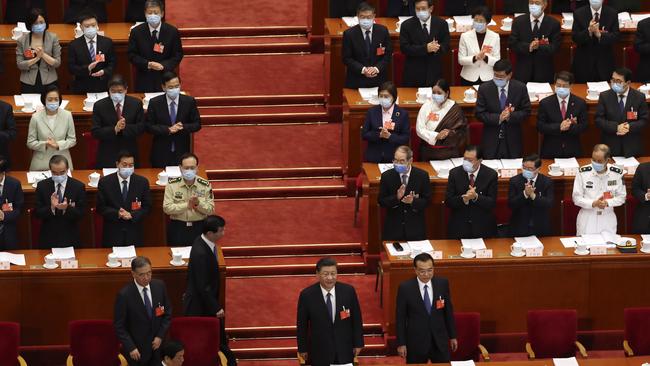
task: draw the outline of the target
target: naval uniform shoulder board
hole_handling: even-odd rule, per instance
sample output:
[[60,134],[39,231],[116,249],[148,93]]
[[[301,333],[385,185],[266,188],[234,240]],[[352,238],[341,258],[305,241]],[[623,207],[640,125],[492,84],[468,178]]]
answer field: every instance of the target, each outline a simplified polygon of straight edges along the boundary
[[209,181],[206,180],[202,178],[198,177],[197,178],[197,182],[202,185],[206,186],[210,186],[210,185]]
[[593,169],[593,167],[591,165],[588,165],[580,167],[580,172],[585,172],[592,171]]
[[619,168],[615,166],[610,166],[609,170],[618,174],[623,174],[623,173],[622,169]]
[[182,177],[173,177],[175,178],[170,178],[168,182],[171,183],[177,183],[181,181],[182,179]]

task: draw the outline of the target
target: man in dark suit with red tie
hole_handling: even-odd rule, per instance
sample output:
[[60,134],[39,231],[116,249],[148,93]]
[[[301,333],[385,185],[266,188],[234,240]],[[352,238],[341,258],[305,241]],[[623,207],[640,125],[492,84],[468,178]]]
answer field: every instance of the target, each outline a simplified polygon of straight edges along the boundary
[[508,204],[512,211],[512,213],[509,224],[510,228],[511,236],[522,237],[533,235],[542,236],[547,236],[551,234],[550,215],[550,210],[554,203],[554,192],[553,183],[551,179],[540,173],[540,169],[542,162],[538,155],[534,154],[523,158],[522,165],[522,173],[511,178],[509,183]]
[[161,365],[160,349],[161,343],[164,338],[171,323],[172,307],[164,281],[152,279],[151,261],[146,257],[138,256],[131,261],[131,273],[134,280],[123,287],[117,295],[114,308],[114,327],[118,338],[126,354],[129,365],[157,366]]
[[431,255],[427,253],[419,253],[413,260],[416,278],[404,281],[399,285],[396,302],[396,316],[397,350],[399,355],[406,359],[407,364],[428,363],[446,363],[450,361],[450,351],[455,352],[458,346],[453,306],[451,298],[447,279],[442,277],[434,276],[434,261]]
[[364,345],[362,314],[355,289],[350,285],[337,281],[337,262],[328,257],[319,259],[316,265],[316,274],[318,282],[302,290],[299,296],[297,308],[297,320],[296,329],[298,352],[301,358],[313,366],[329,366],[335,364],[351,364],[359,354]]
[[79,19],[80,25],[84,35],[71,41],[68,47],[68,70],[74,77],[72,89],[74,93],[79,94],[104,92],[106,89],[107,81],[111,79],[116,62],[112,39],[98,34],[98,21],[96,15],[89,13],[84,13]]

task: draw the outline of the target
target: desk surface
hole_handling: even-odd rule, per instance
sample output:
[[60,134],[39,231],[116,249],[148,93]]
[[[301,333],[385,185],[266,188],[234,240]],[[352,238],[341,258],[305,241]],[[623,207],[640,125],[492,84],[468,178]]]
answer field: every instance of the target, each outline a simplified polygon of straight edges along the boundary
[[[590,366],[640,366],[646,362],[650,362],[650,356],[638,356],[640,357],[601,359],[577,359],[579,364],[579,365]],[[554,366],[552,359],[546,359],[544,360],[533,360],[519,361],[497,362],[491,361],[488,363],[492,366]],[[449,365],[449,363],[437,363],[435,364],[430,364],[436,366]]]
[[[64,100],[68,100],[69,102],[65,109],[69,111],[75,115],[79,115],[91,116],[93,112],[91,111],[87,111],[83,110],[84,100],[88,97],[85,95],[64,94],[63,97]],[[5,102],[9,104],[13,107],[13,112],[15,117],[19,117],[30,118],[33,113],[26,113],[21,111],[21,107],[15,105],[15,101],[14,96],[8,96],[0,96],[0,100]],[[144,98],[144,94],[138,93],[128,94],[128,95],[142,100]]]
[[[127,43],[129,36],[131,27],[135,23],[104,23],[99,25],[99,31],[103,31],[105,36],[111,38],[116,43]],[[75,35],[74,30],[76,26],[69,24],[50,24],[48,30],[50,32],[57,34],[61,43],[68,43],[75,39]],[[15,24],[0,24],[0,46],[15,45],[16,41],[12,39],[12,29],[15,28]]]

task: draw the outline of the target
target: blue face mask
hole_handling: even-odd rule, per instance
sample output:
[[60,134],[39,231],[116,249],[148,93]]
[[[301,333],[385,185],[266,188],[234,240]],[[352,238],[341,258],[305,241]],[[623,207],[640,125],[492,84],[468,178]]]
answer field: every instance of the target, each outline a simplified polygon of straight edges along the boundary
[[46,23],[41,23],[43,24],[36,24],[32,25],[32,32],[39,34],[44,32],[46,29]]
[[124,99],[124,94],[122,93],[110,93],[110,96],[114,103],[122,103]]
[[392,105],[393,103],[392,98],[388,97],[379,97],[379,102],[383,109],[389,109]]
[[132,167],[122,167],[120,168],[119,169],[119,175],[123,178],[125,179],[130,177],[134,172],[134,168]]
[[523,177],[527,180],[529,180],[533,179],[536,175],[536,173],[535,172],[524,169],[523,168],[522,173]]
[[421,11],[416,11],[416,15],[419,20],[423,22],[425,22],[429,19],[430,15],[430,13],[428,10],[425,10]]
[[433,102],[439,105],[442,105],[445,101],[445,97],[444,95],[436,94],[432,94],[432,98]]
[[625,88],[623,84],[616,83],[612,83],[612,90],[617,94],[621,94],[623,93]]
[[178,88],[166,89],[166,94],[170,99],[174,100],[179,96],[180,92],[180,87]]
[[559,97],[564,99],[565,98],[569,96],[570,92],[570,88],[560,87],[556,87],[555,92],[556,90],[556,93]]
[[196,175],[196,170],[192,169],[182,169],[182,175],[184,179],[190,181],[195,179]]
[[370,30],[373,24],[374,19],[370,19],[362,18],[363,19],[359,19],[359,23],[360,27],[364,30]]
[[89,28],[85,28],[83,32],[84,32],[85,37],[89,38],[87,39],[92,39],[97,35],[97,31],[98,31],[97,27],[87,27]]
[[473,29],[478,33],[484,33],[487,27],[486,23],[478,22],[474,21],[473,24]]
[[161,16],[157,14],[147,14],[146,16],[146,20],[149,25],[154,27],[161,23]]
[[475,170],[473,163],[467,160],[463,160],[463,164],[462,165],[465,172],[470,173],[474,172]]
[[408,165],[406,164],[394,164],[394,168],[396,172],[400,174],[404,174],[408,172]]
[[541,15],[542,11],[542,7],[541,5],[533,4],[529,4],[529,11],[532,16],[537,18],[538,17]]
[[496,85],[498,88],[502,88],[506,86],[507,82],[508,81],[504,79],[500,79],[494,78],[493,81]]
[[593,9],[600,9],[602,7],[603,1],[601,0],[589,0],[590,4]]
[[594,162],[596,161],[592,161],[592,164],[591,162],[593,169],[597,172],[602,172],[605,168],[605,164]]
[[53,112],[57,111],[59,107],[59,103],[57,102],[47,102],[46,105],[46,109],[51,112]]
[[66,182],[67,178],[67,174],[62,174],[64,175],[52,175],[52,179],[56,185],[61,184],[62,184]]

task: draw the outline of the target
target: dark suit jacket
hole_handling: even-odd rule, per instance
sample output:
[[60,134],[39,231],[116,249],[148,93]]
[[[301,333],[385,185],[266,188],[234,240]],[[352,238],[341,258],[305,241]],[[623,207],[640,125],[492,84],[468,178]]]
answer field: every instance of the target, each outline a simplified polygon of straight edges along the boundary
[[[156,279],[152,279],[150,285],[153,313],[151,320],[147,314],[142,295],[133,281],[124,286],[117,295],[114,310],[114,327],[127,359],[129,359],[128,353],[137,348],[142,356],[138,365],[156,365],[161,364],[159,351],[153,351],[151,345],[155,337],[164,339],[171,322],[172,304],[168,296],[166,287],[163,281]],[[155,316],[155,309],[159,306],[164,307],[164,314],[160,316]]]
[[381,175],[379,196],[378,199],[380,206],[386,209],[386,215],[383,230],[383,240],[393,240],[397,241],[414,240],[423,240],[427,238],[426,231],[425,215],[426,207],[430,204],[431,196],[431,189],[429,176],[427,172],[412,166],[405,194],[406,195],[413,191],[420,196],[413,200],[412,204],[407,204],[398,200],[396,195],[397,191],[402,184],[400,175],[393,169],[388,170]]
[[[179,164],[179,159],[182,154],[191,151],[191,133],[198,132],[201,128],[201,120],[196,101],[193,97],[184,95],[179,96],[177,102],[177,113],[175,122],[183,122],[183,130],[170,136],[169,129],[173,123],[170,120],[169,107],[167,103],[167,99],[165,95],[161,95],[151,99],[147,109],[146,130],[154,136],[151,151],[151,163],[153,167],[175,166]],[[171,151],[172,141],[174,144],[175,152]]]
[[528,8],[528,4],[526,1],[516,0],[503,0],[503,10],[505,14],[523,13],[527,13],[529,11]]
[[632,181],[632,193],[638,202],[634,214],[632,232],[638,234],[647,234],[650,230],[650,201],[646,201],[645,196],[650,185],[650,163],[643,163],[638,166]]
[[559,158],[580,157],[582,153],[581,150],[580,135],[588,128],[588,120],[587,105],[584,100],[572,94],[568,98],[568,102],[566,108],[566,118],[574,117],[577,118],[577,123],[572,125],[567,131],[561,131],[560,127],[562,120],[562,116],[560,106],[557,96],[554,94],[543,99],[539,104],[537,120],[537,129],[544,136],[541,148],[541,157],[547,159]]
[[465,15],[470,15],[471,11],[476,7],[485,5],[485,0],[458,0],[456,1],[446,1],[444,8],[444,12],[446,16]]
[[45,0],[31,0],[31,3],[27,2],[24,0],[7,0],[6,4],[5,23],[12,24],[19,22],[26,22],[27,15],[28,15],[32,8],[39,8],[44,10],[47,16]]
[[[179,33],[177,28],[163,21],[157,38],[159,43],[163,44],[164,48],[162,53],[154,52],[154,41],[151,35],[148,24],[144,23],[132,29],[129,37],[128,54],[129,60],[136,69],[136,81],[135,92],[156,92],[161,91],[161,86],[162,82],[161,77],[165,71],[174,71],[180,63],[183,57],[183,52]],[[161,63],[164,67],[163,71],[148,70],[148,63],[151,61]]]
[[625,12],[623,11],[632,12],[637,12],[641,11],[641,0],[608,0],[607,4],[613,8],[618,12]]
[[[423,299],[420,291],[417,278],[404,281],[399,285],[396,302],[396,324],[397,346],[405,345],[407,349],[407,354],[420,355],[428,355],[431,348],[434,344],[442,354],[449,352],[449,340],[457,337],[452,300],[450,294],[448,280],[442,277],[434,277],[431,281],[433,296],[431,313],[427,314]],[[441,310],[436,308],[437,299],[444,299],[444,306]]]
[[91,60],[85,36],[77,38],[70,43],[68,49],[68,71],[74,76],[73,87],[74,93],[79,94],[103,92],[107,90],[107,83],[111,79],[116,62],[112,39],[97,34],[97,43],[95,47],[97,54],[101,53],[105,55],[105,62],[100,62],[92,71],[93,73],[104,70],[104,75],[101,77],[91,77],[87,67],[95,60]]
[[387,4],[386,15],[387,17],[410,16],[415,16],[414,4],[414,0],[407,0],[407,4],[405,5],[403,0],[387,0]]
[[223,304],[219,304],[219,294],[220,290],[219,273],[217,258],[206,242],[199,236],[194,240],[190,254],[190,261],[188,267],[187,284],[187,288],[183,299],[185,316],[197,316],[214,317],[219,310],[223,309]]
[[[529,13],[514,19],[512,27],[512,32],[509,38],[509,47],[516,53],[517,61],[513,78],[524,83],[531,82],[553,82],[555,73],[554,66],[554,56],[560,47],[561,39],[561,26],[559,21],[552,17],[545,15],[542,20],[537,34],[533,34]],[[532,52],[529,51],[530,44],[535,38],[540,39],[545,38],[549,41],[549,45],[540,45],[537,49]]]
[[[392,44],[387,28],[381,25],[375,24],[372,29],[370,54],[368,54],[365,41],[365,33],[359,25],[348,29],[343,33],[343,62],[347,67],[347,71],[345,83],[345,88],[377,87],[387,80],[388,75],[391,71],[388,67],[390,63],[392,54]],[[379,70],[379,75],[373,78],[369,78],[361,74],[363,67],[377,67]],[[384,48],[384,55],[377,55],[377,51]]]
[[[302,290],[299,296],[297,310],[297,336],[298,352],[308,352],[308,356],[312,366],[328,366],[334,362],[336,356],[338,364],[353,363],[353,348],[364,347],[362,314],[357,296],[354,287],[345,283],[337,282],[335,286],[335,319],[334,324],[329,317],[325,301],[319,283],[314,284]],[[344,308],[350,311],[350,317],[342,320],[340,316]]]
[[36,191],[36,205],[35,212],[36,216],[42,220],[40,235],[40,245],[42,248],[63,247],[72,246],[79,247],[81,243],[79,228],[79,223],[86,211],[85,184],[73,178],[68,177],[64,192],[64,196],[68,201],[68,208],[64,211],[56,209],[53,214],[51,207],[51,195],[57,190],[51,177],[41,181],[37,184]]
[[13,114],[13,107],[9,104],[0,100],[0,154],[6,158],[10,161],[10,155],[9,146],[10,142],[16,138],[16,125]]
[[616,11],[610,7],[604,5],[601,9],[599,22],[601,30],[604,27],[607,32],[603,33],[599,41],[595,36],[589,36],[588,26],[592,18],[591,8],[587,6],[577,9],[574,13],[574,19],[572,33],[573,42],[577,45],[573,62],[573,72],[575,75],[577,83],[585,83],[589,81],[593,81],[610,80],[613,71],[615,67],[614,52],[614,47],[617,43],[619,39],[619,33],[618,16]]
[[[403,73],[403,86],[414,87],[418,87],[433,86],[437,80],[442,77],[442,61],[443,55],[449,51],[449,45],[450,37],[447,23],[439,17],[432,15],[430,25],[428,39],[422,28],[420,20],[416,17],[407,20],[401,25],[400,36],[400,50],[406,57]],[[431,42],[435,38],[440,43],[440,49],[435,53],[427,53],[427,43]]]
[[510,222],[510,230],[512,236],[527,236],[531,235],[544,236],[550,235],[551,231],[550,218],[550,211],[554,202],[553,196],[554,192],[552,179],[539,173],[535,181],[535,190],[536,196],[535,200],[528,199],[523,195],[526,180],[521,173],[510,179],[509,186],[508,201],[508,205],[512,211]]
[[[634,89],[630,88],[625,105],[625,113],[621,113],[619,106],[619,101],[618,97],[614,91],[610,89],[600,94],[595,120],[596,124],[602,131],[601,139],[602,143],[607,144],[611,150],[612,156],[623,156],[627,157],[636,156],[640,156],[644,150],[643,132],[648,122],[648,108],[644,94]],[[627,121],[630,126],[630,132],[623,136],[616,135],[618,125]],[[633,110],[637,112],[637,120],[632,120],[627,119],[627,112]]]
[[482,164],[475,178],[475,185],[478,198],[465,205],[462,198],[469,188],[469,178],[462,166],[451,169],[448,180],[445,203],[450,210],[448,226],[448,237],[452,239],[473,238],[488,238],[496,235],[496,219],[493,211],[496,205],[497,189],[497,175],[496,171]]
[[64,23],[73,24],[77,23],[82,12],[90,11],[96,15],[98,23],[104,23],[108,22],[106,3],[112,0],[69,0],[68,6],[65,10],[64,15]]
[[99,140],[99,144],[97,152],[96,163],[97,168],[114,168],[117,155],[121,150],[127,150],[135,155],[135,160],[138,165],[138,137],[145,131],[145,123],[144,114],[141,101],[137,98],[126,95],[122,108],[122,115],[125,119],[126,123],[126,127],[116,135],[114,130],[118,119],[112,99],[109,97],[101,99],[94,104],[91,131],[94,138]]
[[497,154],[499,130],[503,128],[505,135],[505,141],[507,144],[510,158],[517,158],[522,156],[522,132],[521,125],[529,116],[531,111],[531,107],[526,85],[512,78],[508,84],[507,99],[506,105],[511,104],[515,110],[511,113],[510,118],[502,123],[499,123],[499,118],[502,111],[499,100],[500,92],[494,82],[490,81],[481,84],[478,93],[478,98],[476,106],[476,118],[484,124],[483,134],[481,144],[485,159],[493,159]]
[[[554,13],[571,12],[572,14],[573,10],[571,8],[571,1],[573,0],[553,0],[552,5],[552,12]],[[576,0],[576,9],[578,8],[589,4],[589,0]]]
[[634,43],[634,48],[640,55],[640,61],[637,68],[635,81],[645,82],[650,82],[650,18],[646,18],[638,23]]
[[363,1],[360,0],[329,0],[329,18],[340,18],[346,16],[355,16],[357,13],[357,9],[358,5]]
[[396,148],[402,145],[408,145],[410,137],[410,125],[408,111],[394,104],[393,113],[391,119],[395,124],[395,129],[391,132],[391,136],[387,140],[379,137],[382,126],[382,106],[377,106],[371,107],[367,112],[363,127],[362,134],[363,139],[369,142],[365,154],[364,160],[369,162],[382,163],[388,163],[392,162]]
[[[116,172],[100,179],[98,186],[97,205],[97,211],[104,218],[103,235],[102,242],[104,247],[136,245],[134,246],[143,246],[143,226],[142,222],[151,209],[151,201],[149,183],[147,179],[139,175],[133,174],[130,178],[126,203],[122,198],[122,180]],[[119,213],[120,207],[131,213],[133,219],[129,220],[119,219]],[[132,205],[137,199],[141,204],[140,209],[132,210]]]
[[5,174],[5,178],[0,196],[0,207],[6,203],[10,203],[12,206],[12,211],[4,211],[4,220],[0,224],[3,228],[0,234],[0,251],[18,249],[18,239],[17,235],[16,224],[21,214],[24,203],[24,197],[20,181]]

